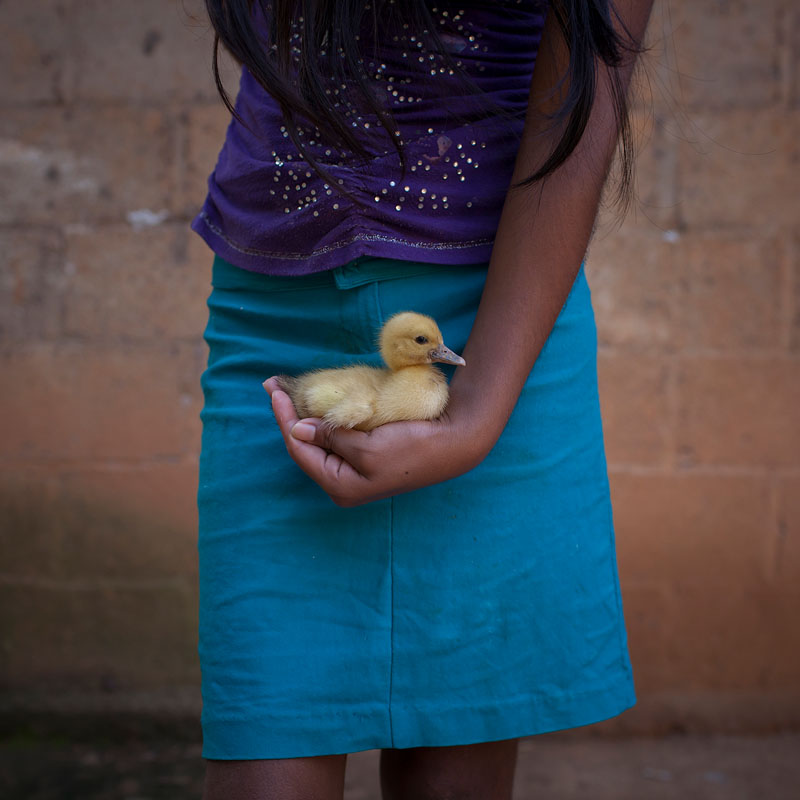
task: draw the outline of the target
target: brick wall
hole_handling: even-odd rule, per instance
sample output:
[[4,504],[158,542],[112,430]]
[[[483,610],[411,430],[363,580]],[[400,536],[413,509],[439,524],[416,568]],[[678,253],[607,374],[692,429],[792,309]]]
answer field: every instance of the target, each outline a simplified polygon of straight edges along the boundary
[[[214,92],[208,62],[211,40],[198,0],[35,0],[0,4],[0,346],[4,390],[0,396],[0,708],[197,710],[195,502],[205,318],[211,256],[187,225],[199,204],[228,120]],[[800,587],[800,369],[800,271],[797,265],[800,14],[791,0],[759,3],[664,0],[655,9],[647,71],[653,95],[638,102],[635,119],[641,140],[638,201],[621,228],[604,214],[587,261],[601,342],[600,377],[624,600],[640,703],[612,726],[648,730],[673,726],[747,729],[800,722]]]

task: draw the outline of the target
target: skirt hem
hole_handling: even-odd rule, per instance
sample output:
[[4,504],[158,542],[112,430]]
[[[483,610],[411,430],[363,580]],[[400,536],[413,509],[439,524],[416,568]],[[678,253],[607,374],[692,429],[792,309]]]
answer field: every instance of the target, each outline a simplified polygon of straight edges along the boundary
[[[301,730],[298,719],[212,720],[204,718],[203,758],[214,760],[246,760],[309,757],[350,753],[375,749],[404,749],[418,747],[456,746],[524,737],[585,726],[615,717],[634,706],[637,701],[630,673],[623,673],[618,681],[609,686],[558,698],[536,695],[478,707],[472,705],[432,713],[409,707],[392,707],[390,716],[384,708],[371,715],[342,715],[307,719]],[[293,744],[292,737],[301,738],[301,743]],[[366,732],[371,725],[381,729]]]

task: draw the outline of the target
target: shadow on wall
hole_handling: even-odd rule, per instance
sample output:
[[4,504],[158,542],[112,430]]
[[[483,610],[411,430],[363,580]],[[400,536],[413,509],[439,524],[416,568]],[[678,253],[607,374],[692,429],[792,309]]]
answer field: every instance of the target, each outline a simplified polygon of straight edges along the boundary
[[196,529],[162,512],[158,504],[127,501],[121,488],[128,476],[123,472],[117,476],[119,488],[101,490],[90,480],[81,486],[67,476],[48,477],[41,481],[7,478],[0,490],[0,503],[5,531],[0,580],[0,711],[45,709],[73,713],[116,711],[195,714],[199,709],[199,671],[196,655]]

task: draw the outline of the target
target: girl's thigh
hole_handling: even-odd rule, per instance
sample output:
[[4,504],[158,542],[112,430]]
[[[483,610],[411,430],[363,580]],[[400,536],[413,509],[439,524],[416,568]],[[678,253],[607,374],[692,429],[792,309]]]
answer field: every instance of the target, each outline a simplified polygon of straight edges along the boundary
[[203,800],[343,800],[346,754],[304,758],[236,761],[208,760]]
[[428,747],[383,750],[381,756],[381,781],[383,800],[443,800],[448,797],[463,800],[511,800],[518,747],[518,739],[448,747]]

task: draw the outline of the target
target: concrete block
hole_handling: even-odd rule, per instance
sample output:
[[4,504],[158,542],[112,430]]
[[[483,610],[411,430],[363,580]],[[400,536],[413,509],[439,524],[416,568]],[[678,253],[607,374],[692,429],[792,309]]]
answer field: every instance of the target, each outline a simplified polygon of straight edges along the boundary
[[119,344],[108,346],[68,342],[60,344],[35,344],[0,354],[6,389],[0,397],[0,437],[4,444],[4,458],[8,461],[139,459],[175,457],[195,452],[200,435],[199,412],[203,402],[199,381],[204,365],[205,349],[199,344],[178,343],[137,347]]
[[767,697],[778,690],[796,689],[797,676],[800,672],[800,626],[796,626],[796,611],[800,595],[797,591],[744,587],[732,582],[726,587],[716,587],[713,593],[703,586],[683,586],[674,591],[623,587],[626,618],[630,615],[629,642],[637,689],[643,695],[672,690],[685,695],[705,690],[715,692],[738,691],[743,698],[759,692]]
[[633,228],[624,228],[620,231],[596,236],[590,246],[587,257],[587,278],[591,289],[600,345],[622,349],[627,352],[640,351],[672,352],[680,346],[681,334],[677,317],[676,300],[679,287],[672,243],[655,231],[646,232]]
[[779,229],[795,230],[800,222],[800,210],[797,203],[797,166],[800,161],[800,111],[765,110],[755,113],[745,110],[692,114],[693,130],[687,130],[687,139],[680,144],[678,160],[679,212],[682,223],[687,229],[715,228],[766,233]]
[[50,580],[162,580],[177,577],[194,579],[197,568],[197,464],[190,462],[176,464],[152,463],[134,467],[63,467],[42,465],[20,469],[0,468],[0,516],[4,521],[0,569],[3,575],[19,578],[46,578]]
[[65,279],[64,241],[60,231],[49,228],[40,229],[0,230],[0,337],[7,342],[46,338],[51,339],[60,334],[62,309],[61,296]]
[[630,580],[623,569],[621,574],[623,609],[628,640],[628,648],[632,666],[637,697],[639,701],[662,688],[671,685],[664,675],[664,664],[667,660],[667,654],[672,644],[669,638],[670,630],[664,610],[667,606],[668,591],[664,586],[654,585],[646,585]]
[[63,518],[54,509],[62,493],[60,477],[56,469],[45,466],[22,469],[3,465],[0,469],[0,518],[2,525],[0,532],[0,576],[54,576],[58,574],[61,552],[61,535],[60,528]]
[[636,354],[613,355],[601,353],[598,359],[598,379],[605,440],[608,461],[612,464],[618,463],[644,465],[669,465],[673,459],[672,443],[673,439],[674,415],[670,400],[670,363],[662,357]]
[[783,20],[788,37],[784,58],[785,64],[782,82],[785,96],[790,106],[794,108],[800,107],[800,8],[790,0],[785,3]]
[[33,109],[6,110],[0,117],[0,195],[6,199],[0,206],[0,224],[22,223],[49,226],[60,223],[77,223],[90,226],[107,221],[124,221],[131,212],[147,209],[155,213],[169,209],[174,187],[174,135],[166,116],[161,110],[143,107],[84,106],[76,108],[45,107]]
[[51,693],[103,688],[109,691],[155,687],[164,685],[195,683],[198,677],[196,650],[197,591],[188,583],[174,580],[147,584],[85,584],[78,582],[0,584],[0,628],[2,632],[3,658],[0,664],[0,682],[22,690],[47,686]]
[[796,234],[790,241],[788,262],[790,271],[789,276],[790,285],[789,290],[786,294],[789,323],[788,339],[790,350],[794,353],[800,352],[800,234]]
[[673,626],[672,651],[668,666],[674,682],[687,690],[703,687],[718,689],[796,689],[800,666],[800,628],[797,624],[797,611],[800,595],[797,590],[781,591],[767,587],[753,590],[730,583],[726,591],[720,591],[711,603],[707,590],[700,587],[687,588],[671,595],[670,612]]
[[793,467],[800,465],[800,427],[797,423],[800,392],[800,365],[796,359],[747,357],[728,358],[694,357],[682,359],[678,371],[679,408],[677,442],[679,461],[686,466],[704,464],[750,466],[762,468]]
[[676,53],[680,89],[684,103],[695,108],[730,108],[735,107],[760,108],[771,105],[779,99],[780,51],[778,40],[781,0],[768,0],[754,5],[740,0],[698,2],[694,0],[681,0],[669,5],[673,15],[670,21],[674,32],[671,37]]
[[76,94],[79,99],[104,102],[155,100],[162,102],[209,100],[216,96],[211,66],[213,32],[202,2],[197,0],[139,0],[135,3],[117,0],[82,0],[75,5],[70,22],[73,33],[72,57],[80,66],[77,78]]
[[73,0],[37,0],[37,2],[5,2],[0,9],[0,39],[3,43],[0,53],[0,73],[4,77],[0,84],[0,104],[8,105],[36,104],[69,100],[73,95],[77,66],[69,51],[70,37],[68,31],[75,4]]
[[788,589],[800,586],[800,477],[785,476],[777,479],[777,512],[778,528],[775,546],[775,577],[777,582]]
[[639,585],[659,585],[706,588],[709,598],[732,587],[760,587],[768,581],[772,572],[771,555],[776,530],[767,478],[737,475],[655,474],[629,474],[612,470],[610,480],[620,570],[626,580]]
[[209,265],[197,257],[195,248],[189,248],[189,240],[196,238],[185,223],[157,225],[140,230],[120,225],[104,226],[90,231],[78,231],[67,235],[67,258],[70,268],[63,294],[64,312],[63,330],[66,335],[99,339],[158,340],[180,337],[200,341],[209,313],[205,302],[211,290]]
[[683,237],[677,247],[677,257],[684,272],[681,301],[679,306],[687,350],[713,348],[732,351],[757,348],[778,348],[782,345],[783,321],[782,306],[788,268],[785,255],[779,241],[769,236],[756,238],[751,236],[707,234]]

